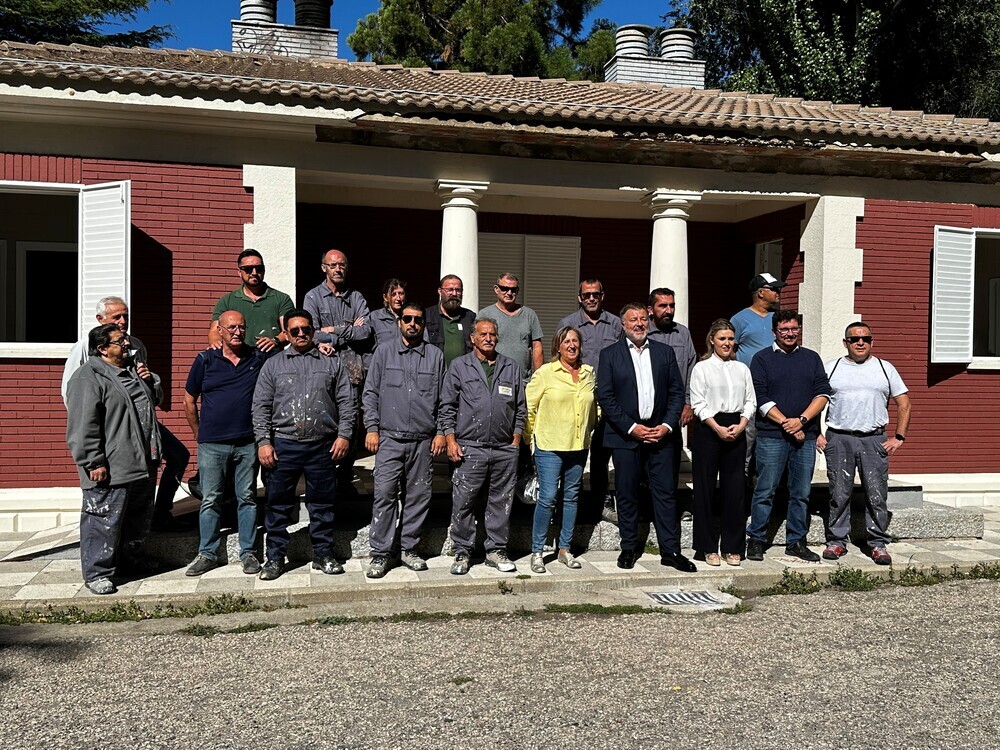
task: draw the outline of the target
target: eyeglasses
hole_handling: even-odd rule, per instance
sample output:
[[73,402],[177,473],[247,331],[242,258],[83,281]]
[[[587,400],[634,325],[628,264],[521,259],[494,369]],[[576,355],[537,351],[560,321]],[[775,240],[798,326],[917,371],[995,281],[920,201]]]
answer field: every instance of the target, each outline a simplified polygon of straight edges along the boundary
[[845,342],[846,341],[852,344],[856,344],[862,342],[870,344],[874,338],[870,335],[862,335],[860,336],[850,336],[845,338]]
[[790,335],[799,333],[801,327],[795,327],[793,328],[777,329],[777,333],[780,335]]
[[263,263],[258,265],[247,265],[239,266],[239,270],[248,275],[252,275],[255,274],[259,275],[263,275],[264,271],[264,267]]
[[234,333],[240,331],[247,331],[247,325],[229,325],[224,327],[225,330],[231,333]]
[[301,327],[295,327],[288,329],[289,334],[293,336],[306,336],[312,333],[314,329],[310,326],[303,326]]
[[512,293],[516,294],[519,290],[519,286],[505,286],[497,284],[495,287],[497,289],[502,293]]
[[424,316],[420,315],[402,315],[401,320],[405,323],[417,323],[422,324],[424,321]]
[[579,294],[582,299],[595,298],[599,299],[604,296],[604,292],[583,292]]
[[121,348],[126,348],[124,347],[130,343],[128,337],[122,337],[117,339],[109,341],[107,346],[117,346]]

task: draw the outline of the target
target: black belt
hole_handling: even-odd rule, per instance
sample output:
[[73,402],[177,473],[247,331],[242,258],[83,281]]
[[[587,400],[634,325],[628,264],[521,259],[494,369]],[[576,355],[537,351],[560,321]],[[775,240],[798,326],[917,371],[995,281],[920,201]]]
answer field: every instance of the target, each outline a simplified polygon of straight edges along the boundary
[[846,435],[860,438],[883,435],[885,431],[884,427],[877,428],[876,430],[870,431],[860,431],[844,430],[831,427],[827,427],[827,431],[832,433]]

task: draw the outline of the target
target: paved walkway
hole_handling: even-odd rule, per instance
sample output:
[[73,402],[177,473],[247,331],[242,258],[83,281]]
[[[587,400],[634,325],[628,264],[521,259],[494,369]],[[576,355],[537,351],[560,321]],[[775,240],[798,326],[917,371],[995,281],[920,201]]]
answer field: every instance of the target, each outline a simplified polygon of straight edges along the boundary
[[[21,551],[34,551],[33,556],[0,562],[0,608],[35,607],[47,604],[106,606],[115,600],[164,601],[183,602],[225,593],[247,595],[262,600],[308,603],[366,601],[399,597],[424,597],[470,596],[501,591],[509,586],[523,592],[608,590],[656,585],[685,589],[732,584],[747,590],[759,589],[778,579],[786,568],[822,576],[836,569],[837,562],[810,564],[784,556],[782,547],[771,547],[763,563],[744,562],[742,566],[714,568],[699,562],[697,574],[683,574],[660,565],[658,556],[646,554],[631,572],[616,568],[617,552],[589,551],[578,558],[584,567],[571,571],[555,561],[554,554],[548,553],[547,574],[531,574],[527,555],[517,558],[518,574],[503,574],[477,563],[465,578],[450,575],[451,557],[441,556],[428,559],[429,571],[417,573],[404,568],[392,569],[384,579],[376,581],[365,578],[362,559],[347,560],[344,575],[330,577],[312,570],[308,563],[296,564],[275,582],[244,575],[235,563],[214,570],[198,578],[185,577],[183,566],[121,584],[117,595],[95,597],[82,584],[78,545],[70,545],[38,554],[38,534],[0,534],[0,555],[17,558]],[[909,565],[950,569],[954,564],[966,569],[977,563],[1000,562],[1000,509],[986,509],[983,539],[943,540],[895,543],[889,546],[897,570]],[[887,569],[876,566],[854,546],[839,565],[886,573]]]

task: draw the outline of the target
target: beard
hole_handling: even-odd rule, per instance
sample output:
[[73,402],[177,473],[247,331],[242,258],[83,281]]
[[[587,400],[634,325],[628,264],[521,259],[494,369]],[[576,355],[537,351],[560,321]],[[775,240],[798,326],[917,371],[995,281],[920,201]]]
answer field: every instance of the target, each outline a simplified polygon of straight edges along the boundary
[[454,297],[449,297],[441,301],[441,307],[450,314],[455,312],[461,307],[461,299]]

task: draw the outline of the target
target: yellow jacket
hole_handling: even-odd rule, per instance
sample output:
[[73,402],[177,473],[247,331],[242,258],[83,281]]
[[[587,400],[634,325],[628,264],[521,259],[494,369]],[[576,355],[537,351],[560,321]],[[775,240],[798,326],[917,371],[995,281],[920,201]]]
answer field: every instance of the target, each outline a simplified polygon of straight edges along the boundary
[[579,381],[574,383],[571,373],[557,360],[545,364],[534,373],[526,388],[527,422],[524,434],[525,440],[530,442],[532,438],[539,449],[550,451],[574,451],[587,449],[598,417],[598,409],[596,397],[596,374],[590,365],[582,365],[579,371]]

